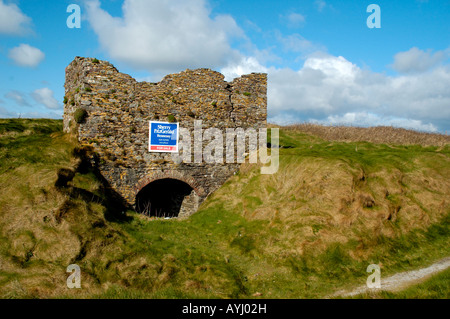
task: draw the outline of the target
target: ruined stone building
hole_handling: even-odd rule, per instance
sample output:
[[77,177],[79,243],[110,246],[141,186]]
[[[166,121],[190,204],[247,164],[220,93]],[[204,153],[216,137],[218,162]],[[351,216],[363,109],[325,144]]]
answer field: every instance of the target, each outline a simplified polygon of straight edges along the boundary
[[223,75],[209,69],[186,70],[176,74],[167,75],[159,83],[138,82],[129,75],[121,73],[110,63],[90,58],[77,57],[66,67],[66,74],[64,108],[64,131],[77,134],[80,144],[91,146],[98,156],[98,169],[116,192],[120,194],[129,205],[133,205],[138,211],[155,216],[188,216],[197,210],[200,203],[211,193],[217,189],[238,170],[240,163],[178,163],[174,161],[171,153],[157,153],[149,152],[149,121],[178,122],[181,127],[193,130],[195,120],[202,120],[203,129],[214,127],[225,130],[227,128],[265,128],[267,115],[267,75],[254,73],[237,78],[230,82],[226,82]]

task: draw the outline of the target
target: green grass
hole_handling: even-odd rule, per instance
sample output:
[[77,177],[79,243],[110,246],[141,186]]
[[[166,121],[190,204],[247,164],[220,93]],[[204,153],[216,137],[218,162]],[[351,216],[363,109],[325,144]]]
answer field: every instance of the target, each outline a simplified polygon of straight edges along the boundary
[[[52,137],[51,134],[57,134],[61,135],[62,125],[62,121],[46,120],[25,120],[0,120],[0,173],[13,169],[26,164],[46,165],[51,164],[55,164],[67,158],[70,147],[66,141]],[[42,150],[50,148],[49,147],[54,145],[54,154],[43,162]]]
[[87,111],[85,109],[79,108],[75,111],[74,116],[74,118],[76,122],[80,124],[81,123],[84,121],[87,116]]
[[450,299],[450,268],[435,275],[421,283],[413,285],[401,291],[395,292],[384,291],[371,293],[362,294],[354,297],[354,299]]
[[[231,178],[200,207],[199,211],[186,220],[151,220],[132,211],[125,211],[110,196],[92,168],[77,172],[67,188],[59,189],[53,187],[59,167],[75,168],[76,159],[72,156],[76,142],[62,132],[62,121],[42,120],[0,120],[0,257],[4,263],[0,267],[0,297],[11,298],[321,298],[341,289],[362,285],[367,279],[366,267],[373,263],[382,264],[383,276],[417,268],[447,256],[450,239],[450,212],[445,200],[448,196],[449,149],[445,147],[394,146],[381,144],[328,142],[316,137],[296,132],[280,130],[280,145],[292,147],[280,149],[280,169],[275,175],[259,175],[259,165],[244,164],[238,175]],[[448,272],[443,284],[437,281],[412,292],[405,291],[406,296],[448,296]],[[82,271],[82,289],[70,290],[65,287],[65,268],[72,263],[78,264]],[[358,201],[359,194],[370,194],[377,204],[371,208],[363,208]],[[394,219],[387,220],[384,216],[390,205],[402,206]],[[394,298],[402,295],[384,294],[381,298]]]
[[398,299],[450,299],[450,269],[448,269],[434,276],[423,283],[410,287],[403,291],[395,293],[385,292],[381,293],[383,298]]
[[[412,162],[417,159],[431,160],[437,153],[442,154],[448,157],[450,154],[450,149],[446,147],[440,150],[433,146],[425,147],[417,145],[401,146],[392,146],[384,144],[376,144],[364,142],[347,143],[341,142],[332,142],[324,141],[319,138],[311,137],[303,133],[296,132],[280,131],[280,145],[293,147],[293,149],[282,149],[280,153],[284,156],[285,163],[289,163],[292,159],[295,160],[299,157],[322,158],[342,161],[350,165],[357,166],[361,166],[369,170],[375,170],[385,166],[394,167],[404,172],[408,172],[414,169]],[[435,165],[439,167],[440,162],[437,162],[432,164]],[[448,171],[448,162],[445,166]]]
[[172,123],[177,121],[176,120],[176,119],[174,115],[170,114],[166,116],[168,117],[167,118],[168,122]]

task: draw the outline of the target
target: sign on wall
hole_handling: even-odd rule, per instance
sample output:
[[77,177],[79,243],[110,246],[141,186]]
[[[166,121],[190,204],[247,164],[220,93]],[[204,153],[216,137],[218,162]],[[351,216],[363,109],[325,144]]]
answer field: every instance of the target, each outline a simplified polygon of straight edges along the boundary
[[179,125],[179,123],[158,122],[154,121],[149,121],[149,152],[178,152]]

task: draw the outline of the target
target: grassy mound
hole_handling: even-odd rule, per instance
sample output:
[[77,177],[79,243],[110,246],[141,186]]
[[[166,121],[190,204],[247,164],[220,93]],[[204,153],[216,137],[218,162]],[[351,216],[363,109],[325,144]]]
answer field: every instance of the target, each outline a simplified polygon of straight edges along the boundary
[[[419,267],[446,256],[450,242],[450,206],[447,198],[450,193],[450,149],[448,144],[435,146],[380,144],[364,142],[334,142],[293,129],[280,129],[280,169],[275,175],[260,175],[258,165],[243,164],[241,171],[204,202],[199,211],[187,220],[151,220],[132,211],[126,211],[93,167],[82,161],[76,141],[62,133],[62,122],[49,120],[0,120],[0,297],[7,298],[92,298],[312,298],[323,297],[348,286],[364,284],[368,275],[365,270],[370,263],[381,264],[383,275]],[[81,267],[81,289],[68,289],[66,267],[75,263]]]

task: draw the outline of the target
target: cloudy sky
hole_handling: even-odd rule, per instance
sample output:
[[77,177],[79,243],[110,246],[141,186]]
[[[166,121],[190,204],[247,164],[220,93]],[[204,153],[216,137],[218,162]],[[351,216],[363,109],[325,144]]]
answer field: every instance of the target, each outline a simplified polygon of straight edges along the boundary
[[[437,132],[450,132],[450,0],[407,0],[403,1],[381,0],[363,1],[314,0],[276,1],[254,0],[63,0],[39,1],[0,0],[0,117],[38,117],[61,118],[64,92],[64,68],[77,56],[94,57],[112,62],[121,72],[127,73],[142,81],[158,81],[166,74],[194,68],[205,67],[220,71],[230,80],[239,75],[254,72],[268,72],[268,102],[269,122],[284,124],[303,122],[365,126],[387,125]],[[369,28],[366,21],[372,12],[367,12],[367,7],[374,2],[381,9],[381,28]],[[68,28],[67,19],[72,13],[66,9],[72,3],[81,7],[81,28]]]

